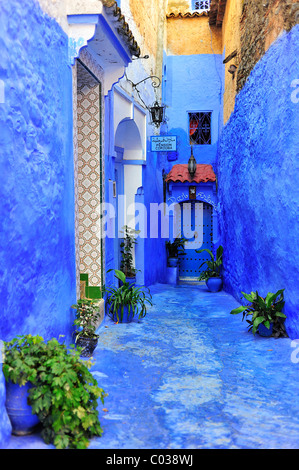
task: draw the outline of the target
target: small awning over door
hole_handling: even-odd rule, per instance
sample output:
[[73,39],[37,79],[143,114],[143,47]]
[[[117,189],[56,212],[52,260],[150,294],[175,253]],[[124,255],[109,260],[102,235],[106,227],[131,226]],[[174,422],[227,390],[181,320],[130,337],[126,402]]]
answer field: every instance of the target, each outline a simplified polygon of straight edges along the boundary
[[216,176],[213,170],[212,165],[206,164],[197,164],[196,172],[192,179],[188,171],[188,164],[175,164],[171,170],[168,174],[165,180],[167,182],[173,181],[174,182],[190,182],[188,183],[215,182],[216,180]]

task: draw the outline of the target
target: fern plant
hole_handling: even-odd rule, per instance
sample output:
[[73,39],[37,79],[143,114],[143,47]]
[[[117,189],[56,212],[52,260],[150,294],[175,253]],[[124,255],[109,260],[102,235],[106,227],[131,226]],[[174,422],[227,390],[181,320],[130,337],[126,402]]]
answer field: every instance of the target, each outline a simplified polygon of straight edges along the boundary
[[128,277],[135,277],[137,271],[134,266],[133,257],[133,248],[136,243],[135,236],[140,233],[140,230],[136,230],[126,225],[125,225],[122,232],[124,235],[123,241],[120,245],[121,249],[121,256],[122,256],[120,268],[123,273]]
[[105,289],[106,297],[106,309],[107,315],[118,322],[122,322],[124,318],[124,312],[127,307],[128,311],[128,315],[132,314],[132,317],[137,316],[139,320],[146,315],[148,305],[152,305],[152,296],[149,289],[145,287],[136,287],[133,285],[126,282],[126,276],[121,270],[114,270],[116,279],[117,277],[122,283],[119,288],[114,287]]

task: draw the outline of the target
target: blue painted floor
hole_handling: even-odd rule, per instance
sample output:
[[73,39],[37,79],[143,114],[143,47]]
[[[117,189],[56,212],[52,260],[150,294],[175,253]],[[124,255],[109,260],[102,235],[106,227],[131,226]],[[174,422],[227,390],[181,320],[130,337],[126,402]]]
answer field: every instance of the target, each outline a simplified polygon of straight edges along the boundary
[[[100,339],[95,355],[95,365],[91,368],[100,386],[109,393],[104,406],[100,405],[100,420],[104,430],[103,437],[91,440],[90,449],[291,449],[299,447],[299,365],[291,361],[293,350],[290,339],[263,338],[247,332],[246,323],[241,321],[242,317],[229,315],[230,310],[239,305],[235,299],[223,292],[215,294],[208,292],[205,286],[182,286],[156,285],[151,288],[154,304],[146,317],[139,322],[116,325],[107,318],[99,329]],[[47,448],[38,435],[22,437],[12,437],[8,448]]]

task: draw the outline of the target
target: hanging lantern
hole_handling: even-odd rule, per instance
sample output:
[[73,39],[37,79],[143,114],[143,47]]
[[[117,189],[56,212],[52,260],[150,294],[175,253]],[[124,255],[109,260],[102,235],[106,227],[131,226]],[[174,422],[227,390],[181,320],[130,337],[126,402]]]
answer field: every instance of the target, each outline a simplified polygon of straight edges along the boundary
[[159,106],[158,102],[157,101],[152,105],[153,106],[148,108],[150,113],[151,119],[151,123],[159,127],[160,125],[164,120],[164,114],[165,106]]
[[197,164],[196,160],[193,154],[193,146],[191,146],[191,155],[188,162],[188,170],[192,180],[196,172],[196,168]]

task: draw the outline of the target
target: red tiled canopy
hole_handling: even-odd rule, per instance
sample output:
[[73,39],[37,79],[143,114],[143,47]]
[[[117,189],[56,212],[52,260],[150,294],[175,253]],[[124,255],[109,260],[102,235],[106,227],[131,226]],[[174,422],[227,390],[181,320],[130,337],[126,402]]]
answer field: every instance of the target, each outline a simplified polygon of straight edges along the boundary
[[216,182],[216,177],[212,165],[206,164],[197,164],[196,172],[192,179],[188,171],[188,164],[177,164],[173,166],[173,167],[166,177],[166,182],[172,181],[175,182],[193,182],[197,183],[206,182]]

